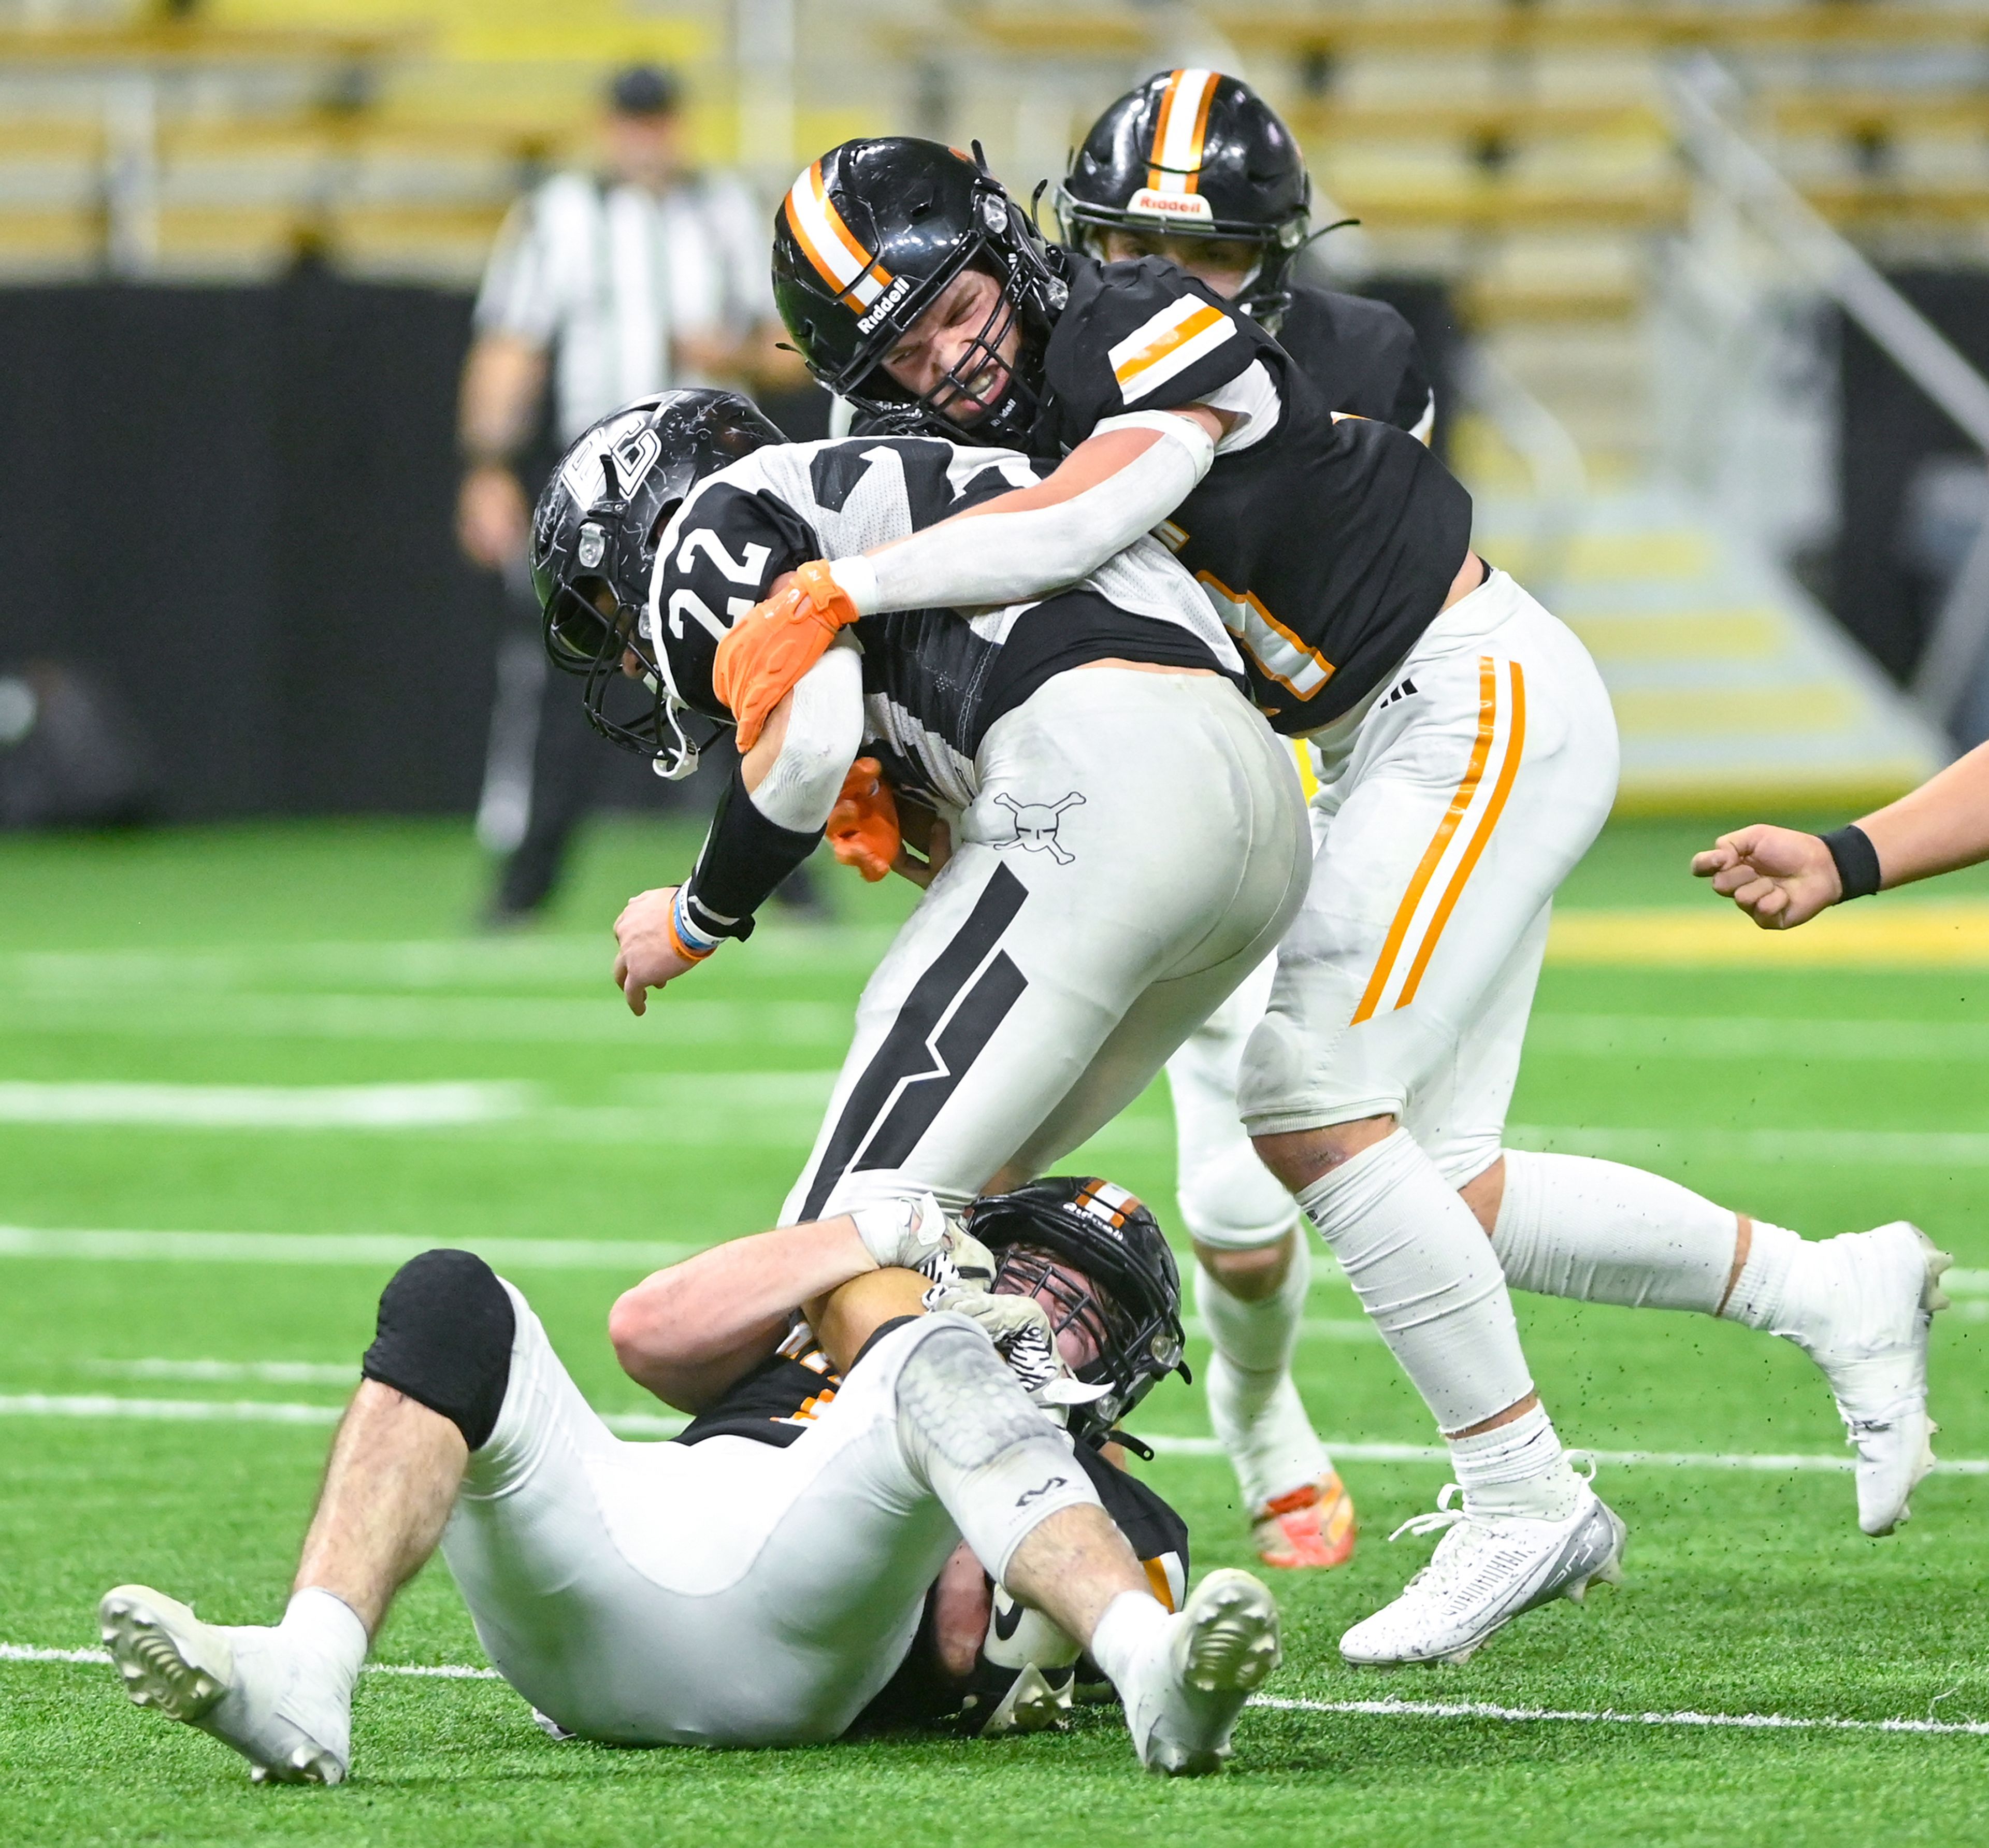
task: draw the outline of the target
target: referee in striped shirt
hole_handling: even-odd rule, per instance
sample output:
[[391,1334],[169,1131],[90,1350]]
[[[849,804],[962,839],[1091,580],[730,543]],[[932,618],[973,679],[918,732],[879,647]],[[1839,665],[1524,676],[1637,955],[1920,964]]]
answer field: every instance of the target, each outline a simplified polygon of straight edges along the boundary
[[510,620],[500,652],[497,698],[477,826],[480,840],[505,859],[486,916],[497,925],[528,919],[551,894],[573,829],[599,792],[612,757],[593,736],[571,688],[551,684],[525,558],[530,507],[554,456],[592,423],[635,397],[672,386],[722,384],[767,391],[801,382],[799,361],[778,349],[765,219],[745,185],[731,175],[693,172],[686,164],[678,83],[668,72],[642,66],[622,71],[609,86],[602,128],[604,169],[557,172],[514,205],[500,233],[474,311],[474,336],[462,380],[459,433],[466,466],[458,503],[458,538],[472,561],[502,576]]

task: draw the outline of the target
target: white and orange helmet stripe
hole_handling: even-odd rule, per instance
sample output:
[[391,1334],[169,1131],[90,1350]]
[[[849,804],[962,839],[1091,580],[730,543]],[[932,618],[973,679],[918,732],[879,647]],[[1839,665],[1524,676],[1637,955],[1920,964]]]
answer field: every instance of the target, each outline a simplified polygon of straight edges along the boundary
[[1162,95],[1147,178],[1147,189],[1164,193],[1194,194],[1197,190],[1211,107],[1221,75],[1214,70],[1185,67],[1171,72]]
[[818,159],[799,176],[787,195],[784,209],[787,224],[815,269],[837,294],[851,298],[859,309],[868,309],[893,280],[858,242],[828,195]]

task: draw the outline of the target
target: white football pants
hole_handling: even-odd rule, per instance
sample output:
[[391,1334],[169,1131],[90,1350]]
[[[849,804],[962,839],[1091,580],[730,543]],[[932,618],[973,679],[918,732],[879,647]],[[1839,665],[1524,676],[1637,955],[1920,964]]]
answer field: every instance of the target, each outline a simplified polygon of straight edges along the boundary
[[1310,804],[1316,849],[1306,902],[1279,946],[1269,1011],[1248,1043],[1238,1100],[1252,1134],[1292,1131],[1394,1114],[1453,1187],[1462,1187],[1497,1158],[1545,944],[1552,893],[1594,840],[1615,799],[1619,757],[1613,713],[1594,665],[1574,636],[1504,572],[1493,570],[1485,584],[1439,615],[1350,733],[1319,757],[1320,789]]
[[1290,757],[1238,690],[1221,678],[1095,668],[1062,673],[990,727],[974,765],[979,792],[954,829],[955,849],[865,988],[852,1044],[812,1155],[782,1211],[782,1223],[811,1221],[874,1202],[930,1192],[957,1212],[1009,1162],[1040,1173],[1113,1118],[1141,1092],[1181,1043],[1265,959],[1298,907],[1311,873],[1303,799]]
[[615,1743],[751,1746],[825,1741],[839,1736],[894,1673],[913,1639],[927,1591],[962,1531],[984,1558],[1002,1560],[1051,1513],[1098,1500],[1063,1434],[1032,1405],[979,1330],[957,1314],[920,1317],[880,1339],[824,1404],[812,1426],[786,1447],[723,1435],[693,1445],[618,1439],[585,1402],[523,1297],[507,1283],[517,1314],[510,1379],[492,1439],[473,1455],[442,1546],[491,1663],[527,1702],[571,1734]]

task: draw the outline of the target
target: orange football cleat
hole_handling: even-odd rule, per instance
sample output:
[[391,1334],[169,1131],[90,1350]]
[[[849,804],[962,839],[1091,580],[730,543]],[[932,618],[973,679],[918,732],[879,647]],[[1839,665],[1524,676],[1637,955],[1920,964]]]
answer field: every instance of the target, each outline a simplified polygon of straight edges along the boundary
[[1252,1536],[1264,1565],[1284,1569],[1336,1568],[1345,1564],[1354,1553],[1357,1524],[1353,1500],[1336,1473],[1330,1470],[1318,1482],[1271,1500],[1252,1521]]

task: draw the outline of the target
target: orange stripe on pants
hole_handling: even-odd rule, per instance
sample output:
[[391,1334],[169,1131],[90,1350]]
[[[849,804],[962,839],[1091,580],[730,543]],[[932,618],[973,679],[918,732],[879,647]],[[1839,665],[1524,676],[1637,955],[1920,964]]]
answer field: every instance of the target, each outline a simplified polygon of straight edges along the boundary
[[1510,662],[1512,708],[1505,754],[1486,809],[1443,895],[1404,984],[1396,1008],[1408,1006],[1413,1000],[1437,943],[1502,813],[1516,776],[1524,746],[1526,713],[1523,673],[1518,661]]
[[1466,771],[1406,890],[1390,927],[1375,968],[1350,1024],[1360,1024],[1372,1017],[1422,896],[1476,792],[1485,768],[1496,724],[1497,687],[1494,660],[1488,656],[1480,661],[1481,705],[1479,728]]

